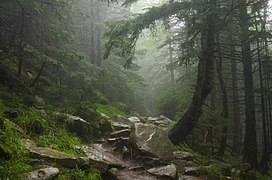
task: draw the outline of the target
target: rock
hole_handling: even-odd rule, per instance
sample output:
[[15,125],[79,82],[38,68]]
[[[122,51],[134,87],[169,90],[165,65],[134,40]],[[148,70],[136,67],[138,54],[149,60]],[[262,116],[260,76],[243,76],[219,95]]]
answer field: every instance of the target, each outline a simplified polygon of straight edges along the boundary
[[125,129],[129,129],[131,127],[129,125],[119,122],[112,122],[112,125],[115,131],[116,130],[117,131]]
[[60,172],[59,169],[51,167],[46,168],[41,169],[28,173],[26,173],[21,176],[23,178],[21,179],[34,180],[47,180],[52,179],[57,176],[58,176]]
[[160,167],[156,167],[148,170],[149,173],[159,177],[169,177],[175,179],[176,177],[177,172],[176,168],[174,164],[170,164],[170,165]]
[[139,118],[137,117],[132,117],[128,118],[129,121],[133,123],[140,123],[141,122]]
[[137,115],[138,119],[139,117],[140,122],[145,123],[149,122],[148,121],[148,118],[146,117],[142,117],[144,116]]
[[148,122],[154,124],[158,126],[161,126],[166,127],[174,123],[173,121],[166,117],[162,115],[158,117],[150,117],[148,118]]
[[68,130],[70,131],[77,134],[77,135],[86,140],[90,137],[91,132],[90,127],[90,123],[79,117],[74,116],[70,115],[68,115],[69,120],[67,120],[68,124],[67,122]]
[[191,153],[183,151],[175,151],[173,154],[176,159],[190,161],[194,161],[195,159],[193,155]]
[[143,154],[147,156],[156,157],[168,162],[174,159],[173,152],[177,151],[177,148],[172,144],[168,138],[167,132],[162,129],[161,128],[151,124],[147,124],[137,123],[132,126],[132,130],[130,138],[133,145]]
[[112,122],[116,122],[124,124],[129,126],[129,127],[133,125],[133,123],[132,122],[128,120],[128,118],[121,116],[117,115],[116,117],[112,119]]
[[88,156],[88,157],[90,160],[90,167],[98,169],[103,172],[105,172],[111,168],[114,167],[123,168],[122,162],[112,154],[105,148],[104,148],[102,144],[94,144],[91,146],[83,146],[84,153],[85,152]]
[[22,141],[23,146],[30,151],[30,155],[32,158],[43,159],[50,162],[55,162],[60,165],[64,167],[70,168],[79,167],[88,167],[90,162],[88,158],[86,157],[78,157],[68,154],[49,148],[43,147],[37,147],[35,143],[32,141],[28,139]]
[[141,159],[143,159],[145,165],[149,167],[153,167],[157,166],[168,165],[164,163],[158,158],[146,157],[141,157]]
[[110,138],[126,137],[129,137],[131,130],[132,129],[122,129],[124,130],[116,131],[111,133]]
[[201,174],[201,170],[204,168],[201,166],[196,166],[194,167],[184,167],[184,175],[197,176],[200,174]]

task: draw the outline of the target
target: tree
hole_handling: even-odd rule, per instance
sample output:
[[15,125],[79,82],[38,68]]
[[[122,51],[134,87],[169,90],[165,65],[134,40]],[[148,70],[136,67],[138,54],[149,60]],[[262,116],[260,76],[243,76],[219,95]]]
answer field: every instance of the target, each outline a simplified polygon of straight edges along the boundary
[[244,82],[245,92],[245,102],[246,122],[245,120],[246,129],[244,141],[243,150],[244,159],[251,164],[251,167],[258,168],[257,153],[256,129],[255,111],[254,94],[253,78],[252,73],[253,72],[252,67],[252,60],[250,44],[249,39],[250,39],[249,24],[249,17],[247,11],[248,6],[246,0],[239,0],[239,16],[240,20],[241,38],[242,59],[243,67]]

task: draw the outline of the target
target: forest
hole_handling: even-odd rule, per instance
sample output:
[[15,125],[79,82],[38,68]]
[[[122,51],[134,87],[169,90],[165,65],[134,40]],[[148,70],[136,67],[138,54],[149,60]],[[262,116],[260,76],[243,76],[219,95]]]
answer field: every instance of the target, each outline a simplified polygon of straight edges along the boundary
[[74,180],[215,180],[219,179],[248,180],[272,180],[272,23],[272,1],[266,0],[0,0],[0,180],[15,180],[19,179],[36,180]]

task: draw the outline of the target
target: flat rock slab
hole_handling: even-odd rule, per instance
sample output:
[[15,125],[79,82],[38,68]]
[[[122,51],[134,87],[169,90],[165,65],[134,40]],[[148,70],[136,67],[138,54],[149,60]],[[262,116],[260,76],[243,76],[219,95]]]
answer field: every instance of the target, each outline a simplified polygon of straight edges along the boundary
[[132,126],[132,131],[130,137],[132,144],[143,154],[147,156],[156,157],[162,160],[169,162],[174,159],[173,152],[177,151],[177,148],[172,144],[168,138],[167,132],[161,128],[151,124],[147,124],[137,123]]
[[140,123],[141,122],[139,118],[137,117],[132,117],[128,118],[129,121],[133,123]]
[[110,138],[126,137],[128,137],[130,136],[131,129],[122,129],[124,130],[116,131],[111,133]]
[[170,165],[158,167],[153,168],[148,170],[149,173],[154,175],[158,177],[168,177],[174,179],[176,178],[177,170],[174,164],[172,164]]
[[190,161],[194,161],[195,159],[195,158],[192,153],[183,151],[175,151],[173,154],[176,159]]
[[83,151],[87,154],[89,159],[90,159],[90,166],[96,168],[100,169],[98,170],[106,171],[111,167],[123,167],[123,164],[121,160],[112,154],[109,149],[105,148],[102,144],[94,144],[90,146],[83,146]]
[[39,159],[43,159],[52,162],[56,162],[56,163],[61,165],[61,166],[69,168],[73,168],[77,166],[81,167],[86,166],[88,166],[89,162],[89,159],[86,157],[78,157],[62,152],[49,148],[43,147],[39,147],[32,141],[28,139],[22,141],[22,143],[24,147],[30,151],[31,157]]
[[49,168],[45,168],[37,170],[32,172],[26,173],[21,176],[22,179],[33,180],[48,180],[52,179],[57,176],[58,176],[60,172],[59,169],[51,167],[47,167]]
[[117,116],[111,120],[113,121],[111,122],[116,122],[124,124],[130,126],[134,125],[133,124],[132,122],[128,120],[128,118],[121,116]]
[[118,130],[129,129],[130,127],[130,126],[124,123],[120,122],[112,122],[112,125],[114,129],[115,130],[120,131]]

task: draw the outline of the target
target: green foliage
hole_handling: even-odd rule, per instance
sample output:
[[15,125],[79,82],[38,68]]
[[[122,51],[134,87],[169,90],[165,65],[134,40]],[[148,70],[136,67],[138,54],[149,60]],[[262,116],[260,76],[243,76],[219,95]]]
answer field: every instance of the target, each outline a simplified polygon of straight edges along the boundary
[[29,133],[42,134],[45,130],[48,125],[48,123],[40,114],[36,113],[31,110],[29,110],[23,109],[25,110],[21,110],[21,114],[17,117],[15,121],[16,123],[17,124],[24,129],[26,133]]
[[76,148],[81,146],[81,142],[79,138],[76,136],[72,134],[61,128],[56,128],[55,132],[49,132],[48,134],[36,137],[36,141],[37,145],[41,146],[48,147],[65,152],[65,153],[72,154],[78,156],[85,156],[85,153],[81,150],[79,150]]
[[126,114],[120,107],[119,105],[119,107],[116,105],[108,105],[96,104],[96,110],[101,113],[109,117],[114,117],[112,116],[118,115],[125,116]]
[[27,151],[27,150],[21,146],[20,139],[21,137],[22,139],[22,129],[20,128],[15,124],[6,119],[0,115],[0,118],[3,119],[4,123],[4,127],[1,129],[0,127],[0,148],[2,155],[1,153],[0,160],[0,180],[1,178],[5,179],[7,178],[14,179],[18,179],[18,175],[22,173],[30,171],[33,168],[28,164]]
[[66,170],[59,175],[58,180],[65,180],[69,179],[74,180],[78,179],[85,180],[102,180],[101,173],[97,170],[94,169],[89,171],[84,171],[78,168],[73,169],[67,170]]
[[256,174],[256,179],[261,180],[266,180],[271,179],[272,173],[272,168],[270,168],[267,173],[263,174],[262,174],[258,172]]
[[18,176],[21,174],[28,172],[29,172],[34,168],[27,163],[28,159],[24,157],[13,157],[12,159],[5,161],[0,160],[0,179],[20,179]]
[[191,6],[190,2],[173,2],[171,3],[167,3],[162,5],[158,7],[153,7],[143,14],[141,14],[132,19],[120,21],[116,23],[110,25],[109,28],[108,33],[106,33],[107,40],[106,45],[106,51],[104,57],[108,58],[112,48],[117,47],[121,48],[120,56],[128,58],[125,66],[128,67],[132,62],[133,57],[135,50],[136,43],[143,29],[148,28],[154,28],[156,21],[165,18],[169,17],[177,13],[181,15],[181,11]]

